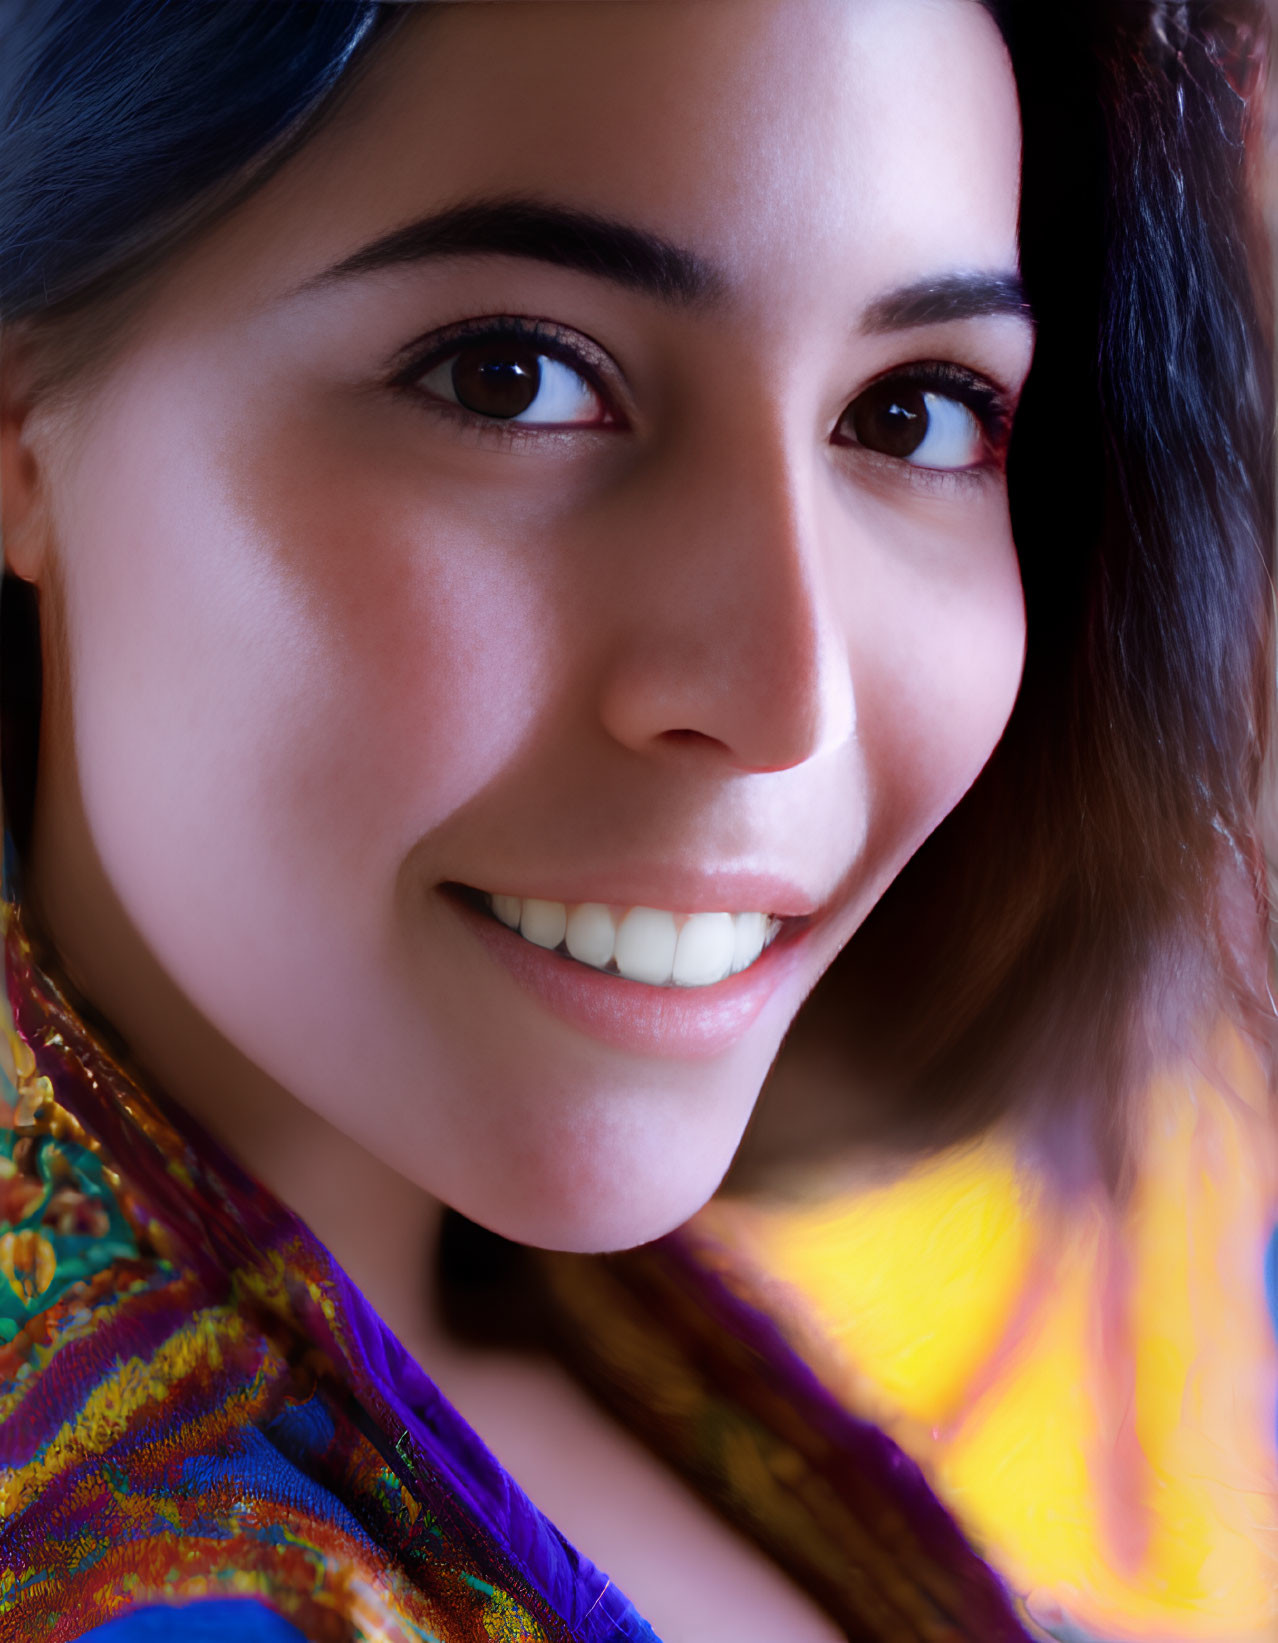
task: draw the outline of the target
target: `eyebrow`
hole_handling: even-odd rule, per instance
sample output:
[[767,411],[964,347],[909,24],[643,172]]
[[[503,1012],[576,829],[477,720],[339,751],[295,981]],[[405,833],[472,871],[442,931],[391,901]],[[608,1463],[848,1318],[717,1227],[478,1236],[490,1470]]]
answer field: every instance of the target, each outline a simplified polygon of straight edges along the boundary
[[311,286],[392,267],[457,256],[496,255],[524,258],[584,272],[681,306],[694,304],[722,294],[726,282],[705,260],[649,231],[587,212],[523,199],[500,199],[466,203],[405,225],[368,244],[307,283]]
[[1013,270],[989,272],[958,272],[905,285],[880,296],[869,306],[862,318],[862,329],[873,334],[967,319],[996,316],[1014,316],[1032,323],[1032,312],[1019,274]]
[[[729,286],[725,275],[704,258],[647,229],[589,212],[521,196],[465,202],[389,231],[304,283],[303,290],[386,269],[453,257],[491,255],[521,258],[587,273],[681,307],[724,297]],[[872,334],[980,317],[1011,315],[1032,320],[1022,283],[1015,269],[990,272],[957,272],[904,285],[875,299],[862,316],[862,329]]]

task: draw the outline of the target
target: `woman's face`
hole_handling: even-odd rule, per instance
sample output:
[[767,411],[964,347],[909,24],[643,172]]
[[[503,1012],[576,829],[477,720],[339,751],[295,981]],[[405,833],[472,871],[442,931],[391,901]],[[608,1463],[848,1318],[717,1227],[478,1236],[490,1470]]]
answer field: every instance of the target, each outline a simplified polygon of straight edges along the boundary
[[18,552],[61,632],[42,784],[77,793],[106,885],[170,978],[225,1039],[313,1110],[466,1214],[514,1238],[563,1247],[617,1247],[660,1234],[700,1206],[726,1168],[776,1049],[807,992],[905,861],[971,784],[1004,728],[1020,678],[1025,627],[1002,470],[1006,430],[1032,346],[1015,294],[1019,129],[1013,80],[997,30],[974,0],[653,0],[511,3],[424,7],[384,49],[336,117],[256,195],[169,264],[101,375],[32,425],[48,527]]

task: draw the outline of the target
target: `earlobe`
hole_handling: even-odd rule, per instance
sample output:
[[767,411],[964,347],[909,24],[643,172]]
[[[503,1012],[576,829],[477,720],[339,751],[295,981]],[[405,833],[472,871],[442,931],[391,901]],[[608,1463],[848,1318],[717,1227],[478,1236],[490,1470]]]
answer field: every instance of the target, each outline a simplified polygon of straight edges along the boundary
[[31,436],[34,424],[34,398],[30,391],[30,377],[25,350],[13,340],[0,337],[0,536],[6,570],[29,582],[37,582],[42,574],[48,533],[42,466]]

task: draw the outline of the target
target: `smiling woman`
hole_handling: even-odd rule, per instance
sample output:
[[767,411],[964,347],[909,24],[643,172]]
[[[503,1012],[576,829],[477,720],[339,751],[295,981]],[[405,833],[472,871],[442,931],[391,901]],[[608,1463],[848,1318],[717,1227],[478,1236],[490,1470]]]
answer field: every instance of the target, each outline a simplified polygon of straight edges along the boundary
[[[664,1233],[703,1203],[727,1167],[765,1073],[802,998],[920,842],[970,785],[1004,727],[1020,679],[1024,618],[1003,475],[1007,425],[1030,358],[1031,328],[1015,289],[1019,149],[1015,92],[1000,37],[978,8],[815,7],[780,58],[775,7],[739,37],[718,4],[685,8],[425,8],[369,59],[338,113],[248,198],[153,269],[88,376],[41,393],[40,321],[9,369],[22,426],[7,538],[10,568],[48,593],[48,697],[28,892],[76,983],[171,1091],[325,1233],[328,1211],[298,1202],[275,1126],[351,1130],[350,1067],[380,1094],[359,1104],[359,1142],[423,1190],[510,1237],[565,1248],[619,1247]],[[707,927],[706,914],[778,937],[712,990],[665,987]],[[694,129],[643,143],[679,56]],[[604,965],[562,961],[570,914],[575,944],[614,941]],[[883,97],[914,46],[920,98]],[[833,54],[827,84],[786,89],[821,50]],[[946,42],[972,62],[937,101]],[[493,896],[521,899],[518,934],[488,911]]]
[[[965,0],[705,0],[467,5],[13,1],[1,10],[0,355],[9,717],[42,688],[38,756],[7,726],[12,1123],[3,1157],[3,1612],[24,1639],[247,1638],[647,1638],[648,1623],[535,1509],[480,1441],[519,1448],[531,1494],[568,1496],[568,1527],[673,1639],[1017,1639],[1030,1624],[891,1442],[839,1409],[772,1330],[674,1238],[611,1322],[653,1410],[693,1412],[664,1458],[704,1478],[714,1513],[542,1358],[481,1360],[442,1329],[431,1281],[445,1205],[506,1238],[554,1251],[618,1251],[671,1233],[715,1192],[786,1031],[845,946],[860,979],[823,982],[897,1129],[941,1139],[992,1117],[1033,1055],[1085,1158],[1145,1064],[1227,1011],[1252,1026],[1265,988],[1254,810],[1266,718],[1269,387],[1246,200],[1245,100],[1232,86],[1254,45],[1232,13],[1151,6],[1057,28]],[[1194,63],[1212,209],[1166,145],[1145,235],[1118,217]],[[1104,995],[1080,1061],[1112,1103],[1096,1121],[1058,1070],[1062,1039]],[[922,888],[951,979],[901,977]],[[1023,860],[997,861],[984,834],[992,802],[1024,832]],[[1120,305],[1161,256],[1160,331]],[[1194,415],[1152,398],[1174,336]],[[1078,112],[1075,153],[1044,137],[1064,107]],[[1165,279],[1195,270],[1197,309]]]

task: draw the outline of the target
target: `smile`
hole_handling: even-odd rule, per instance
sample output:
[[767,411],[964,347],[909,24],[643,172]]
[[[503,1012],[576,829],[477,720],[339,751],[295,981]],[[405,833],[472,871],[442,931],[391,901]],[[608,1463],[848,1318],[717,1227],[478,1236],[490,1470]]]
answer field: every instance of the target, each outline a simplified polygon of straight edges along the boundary
[[566,904],[562,902],[480,892],[480,903],[501,923],[537,947],[559,953],[593,969],[649,985],[691,988],[711,986],[752,966],[779,933],[783,921],[762,912],[680,914],[642,906],[620,909],[597,903]]

